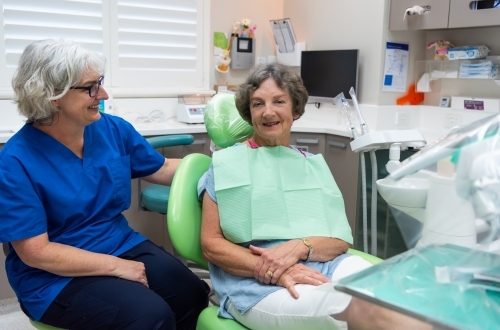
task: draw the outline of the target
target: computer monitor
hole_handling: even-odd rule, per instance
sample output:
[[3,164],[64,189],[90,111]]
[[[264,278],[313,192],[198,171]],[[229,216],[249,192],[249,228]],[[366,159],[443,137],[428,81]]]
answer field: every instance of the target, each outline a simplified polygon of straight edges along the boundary
[[309,103],[331,102],[339,93],[343,92],[346,99],[350,99],[349,91],[352,86],[358,95],[357,85],[358,69],[358,50],[355,49],[351,50],[331,50],[303,51],[301,58],[301,77],[309,95]]

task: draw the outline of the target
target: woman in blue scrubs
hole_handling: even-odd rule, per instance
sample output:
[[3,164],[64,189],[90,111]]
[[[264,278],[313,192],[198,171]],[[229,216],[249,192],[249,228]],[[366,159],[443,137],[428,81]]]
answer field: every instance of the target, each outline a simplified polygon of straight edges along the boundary
[[209,287],[173,256],[130,228],[122,212],[130,207],[131,179],[140,177],[152,183],[170,185],[179,160],[167,159],[153,149],[141,135],[124,119],[98,112],[99,101],[109,97],[102,85],[105,71],[105,59],[67,40],[42,40],[31,44],[24,50],[12,83],[19,112],[27,118],[25,126],[7,142],[0,153],[0,242],[10,242],[10,250],[6,262],[7,275],[24,312],[32,319],[51,325],[68,329],[195,329],[197,317],[208,304]]

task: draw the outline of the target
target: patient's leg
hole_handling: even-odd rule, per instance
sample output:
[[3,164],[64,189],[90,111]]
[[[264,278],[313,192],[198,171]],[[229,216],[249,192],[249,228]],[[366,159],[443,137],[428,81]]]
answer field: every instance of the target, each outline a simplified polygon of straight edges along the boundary
[[395,329],[403,329],[408,330],[427,329],[431,330],[433,327],[427,323],[371,303],[357,298],[353,297],[348,307],[341,314],[334,315],[335,319],[347,322],[349,330],[368,329],[382,329],[386,330]]

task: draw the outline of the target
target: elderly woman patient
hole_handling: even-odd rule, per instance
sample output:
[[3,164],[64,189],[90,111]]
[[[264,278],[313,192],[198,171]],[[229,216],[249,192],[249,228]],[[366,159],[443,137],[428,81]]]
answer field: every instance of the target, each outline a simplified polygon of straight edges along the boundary
[[131,228],[122,214],[131,204],[131,178],[141,177],[150,182],[169,185],[179,163],[179,159],[167,159],[152,148],[144,138],[127,122],[121,118],[99,113],[98,106],[100,101],[109,97],[103,86],[105,59],[100,55],[89,52],[71,41],[59,40],[42,40],[28,45],[21,56],[18,68],[12,82],[19,111],[27,118],[26,124],[8,142],[0,152],[0,242],[10,242],[11,246],[6,262],[7,275],[24,312],[31,318],[49,325],[70,329],[195,329],[198,314],[208,305],[209,287],[178,260]]
[[352,297],[334,289],[334,283],[341,278],[371,266],[361,257],[346,254],[352,235],[345,214],[343,198],[322,156],[310,154],[290,146],[289,141],[292,123],[304,113],[308,96],[300,77],[289,68],[278,63],[257,66],[236,92],[236,105],[241,116],[254,127],[254,135],[243,143],[215,152],[209,170],[200,180],[198,187],[199,195],[203,200],[203,213],[201,239],[204,256],[209,263],[212,282],[221,302],[219,316],[235,319],[250,329],[328,329],[345,328],[388,329],[399,325],[406,329],[430,327],[423,323]]

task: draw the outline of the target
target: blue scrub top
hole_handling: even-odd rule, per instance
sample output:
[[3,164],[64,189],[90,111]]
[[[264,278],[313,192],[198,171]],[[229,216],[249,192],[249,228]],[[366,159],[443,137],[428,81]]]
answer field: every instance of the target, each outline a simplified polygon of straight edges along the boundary
[[[0,242],[9,242],[39,235],[47,232],[50,241],[68,245],[94,252],[118,256],[145,240],[143,236],[132,229],[121,212],[129,208],[131,200],[131,179],[155,173],[164,164],[165,158],[150,146],[148,142],[126,121],[118,117],[102,114],[100,120],[85,127],[83,160],[50,136],[28,124],[12,137],[0,151]],[[57,295],[72,278],[59,276],[24,264],[11,247],[6,260],[6,268],[9,281],[19,300],[35,320],[39,320]]]

